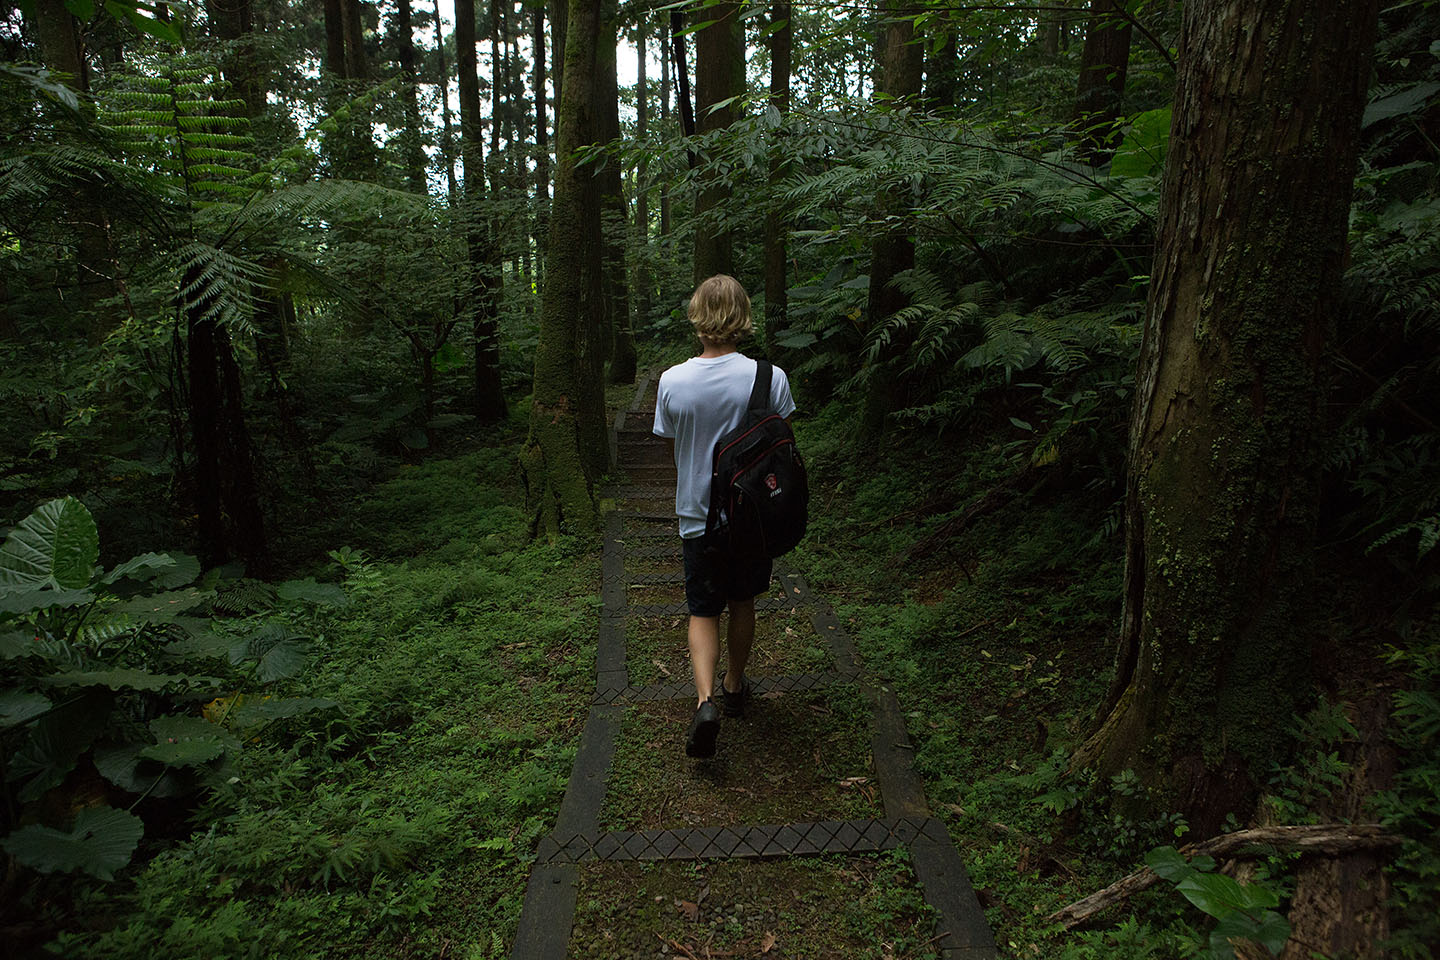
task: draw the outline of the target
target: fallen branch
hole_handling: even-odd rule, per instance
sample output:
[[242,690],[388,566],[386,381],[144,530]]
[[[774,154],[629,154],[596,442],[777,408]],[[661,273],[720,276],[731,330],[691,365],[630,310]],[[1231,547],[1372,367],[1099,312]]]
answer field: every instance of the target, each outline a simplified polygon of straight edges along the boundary
[[[1377,824],[1336,824],[1275,826],[1254,828],[1221,835],[1199,843],[1185,845],[1179,851],[1188,858],[1205,855],[1216,857],[1245,857],[1262,855],[1270,850],[1326,855],[1336,855],[1355,851],[1393,846],[1402,842],[1400,837],[1387,833]],[[1146,866],[1105,888],[1054,912],[1046,919],[1062,923],[1065,929],[1072,929],[1102,910],[1154,885],[1161,878]]]

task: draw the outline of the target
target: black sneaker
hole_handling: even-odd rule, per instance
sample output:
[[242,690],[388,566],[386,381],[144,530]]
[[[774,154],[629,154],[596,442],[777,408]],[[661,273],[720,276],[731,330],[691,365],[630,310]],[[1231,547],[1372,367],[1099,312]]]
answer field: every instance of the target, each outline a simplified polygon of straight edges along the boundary
[[725,687],[722,680],[721,688],[723,713],[725,717],[734,718],[743,718],[750,697],[751,689],[748,678],[742,676],[742,685],[740,690],[732,692]]
[[707,759],[713,757],[716,751],[716,743],[720,726],[719,713],[712,698],[707,700],[698,707],[687,730],[685,749],[686,755],[694,758]]

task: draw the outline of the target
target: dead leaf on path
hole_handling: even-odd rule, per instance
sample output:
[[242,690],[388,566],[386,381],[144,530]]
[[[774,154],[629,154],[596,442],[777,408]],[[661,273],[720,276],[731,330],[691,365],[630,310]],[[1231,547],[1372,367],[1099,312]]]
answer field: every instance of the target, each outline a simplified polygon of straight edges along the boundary
[[692,922],[698,922],[700,915],[700,909],[698,904],[694,902],[686,900],[678,900],[674,902],[680,913],[688,920]]
[[769,953],[774,947],[776,943],[776,936],[772,931],[767,931],[762,938],[761,947],[761,954]]
[[759,695],[759,698],[769,700],[778,699],[784,695],[782,691],[776,690],[771,690]]
[[951,803],[939,803],[940,807],[962,817],[967,815],[966,811],[960,805]]
[[861,776],[845,777],[838,781],[838,785],[843,788],[854,788],[869,783],[869,778]]
[[666,665],[661,661],[657,659],[651,661],[659,670],[663,676],[667,678],[671,676],[671,672]]

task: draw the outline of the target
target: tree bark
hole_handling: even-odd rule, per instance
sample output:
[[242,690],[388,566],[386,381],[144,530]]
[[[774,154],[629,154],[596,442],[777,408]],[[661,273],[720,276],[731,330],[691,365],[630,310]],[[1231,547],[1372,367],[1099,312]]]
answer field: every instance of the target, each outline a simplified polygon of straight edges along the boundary
[[[877,329],[895,313],[908,305],[908,298],[892,285],[895,275],[914,267],[914,240],[905,230],[886,226],[873,239],[867,309],[871,329]],[[883,103],[917,98],[921,91],[923,61],[922,46],[914,42],[913,21],[901,15],[900,0],[886,0],[886,9],[891,13],[886,26],[882,83],[876,93]],[[864,431],[873,436],[882,431],[887,415],[899,408],[907,395],[902,378],[885,369],[874,369],[870,378],[863,423]],[[882,367],[897,362],[904,354],[912,338],[896,335],[891,337],[875,366]],[[901,197],[883,193],[877,199],[877,220],[884,222],[894,213],[902,212],[907,205]]]
[[547,115],[545,30],[545,10],[543,5],[537,3],[532,10],[532,37],[534,61],[535,132],[536,154],[536,230],[535,234],[537,282],[543,279],[543,261],[545,253],[545,239],[548,232],[548,211],[551,168]]
[[[726,128],[741,115],[739,104],[734,102],[718,106],[731,98],[742,96],[746,88],[744,31],[740,3],[725,0],[707,7],[703,14],[711,24],[696,32],[696,120],[698,133],[705,134]],[[713,275],[734,273],[732,235],[724,222],[731,191],[718,173],[706,172],[702,176],[696,202],[693,279],[696,284]]]
[[693,137],[696,132],[694,113],[691,100],[684,28],[684,13],[677,9],[671,11],[670,21],[671,55],[673,59],[675,80],[677,93],[677,104],[680,116],[682,137]]
[[609,461],[605,438],[599,343],[593,338],[606,297],[600,280],[586,265],[587,249],[600,243],[598,184],[590,165],[576,168],[575,150],[600,138],[599,121],[594,112],[596,53],[601,34],[601,0],[570,0],[562,84],[557,116],[555,188],[551,214],[546,275],[535,360],[534,391],[529,434],[521,459],[534,531],[553,538],[563,530],[594,531],[598,521],[590,464]]
[[[628,230],[628,212],[624,197],[620,164],[612,159],[595,174],[599,182],[602,243],[597,252],[601,260],[591,266],[599,269],[606,293],[605,330],[609,335],[610,381],[614,383],[634,383],[636,369],[636,347],[630,321],[628,287],[625,264],[626,235]],[[615,47],[618,7],[616,0],[602,0],[602,17],[595,60],[595,112],[599,125],[599,142],[606,145],[614,144],[620,137]]]
[[449,74],[445,54],[443,22],[439,0],[435,0],[435,14],[438,63],[440,72],[439,85],[442,107],[442,136],[440,150],[447,181],[447,197],[450,205],[453,209],[459,202],[459,191],[455,170],[453,131],[448,89]]
[[1288,0],[1210,0],[1185,7],[1177,91],[1129,441],[1124,609],[1114,679],[1099,728],[1073,759],[1109,774],[1130,766],[1205,833],[1248,799],[1255,783],[1284,747],[1284,723],[1306,694],[1310,560],[1317,506],[1326,340],[1335,310],[1377,11],[1374,0],[1350,0],[1338,12]]
[[[776,339],[786,330],[788,301],[787,262],[787,232],[781,210],[780,187],[783,177],[783,158],[776,156],[771,159],[768,170],[770,202],[766,217],[764,246],[765,334],[766,346],[771,357],[778,357]],[[774,0],[771,9],[772,32],[769,39],[771,66],[769,93],[770,104],[783,116],[789,112],[793,30],[790,20],[792,11],[789,0]]]
[[413,39],[411,0],[396,0],[396,16],[395,27],[398,59],[402,77],[402,99],[405,123],[402,145],[402,159],[406,172],[407,184],[412,193],[428,194],[427,166],[423,146],[423,137],[419,110],[415,50]]
[[323,0],[323,17],[326,43],[323,67],[336,78],[343,78],[347,77],[345,58],[345,34],[342,9],[342,0]]
[[[635,237],[637,254],[635,276],[636,316],[639,323],[648,324],[653,305],[653,284],[650,268],[649,232],[650,210],[649,202],[650,184],[647,166],[643,162],[636,169]],[[648,18],[642,11],[636,33],[637,63],[636,103],[637,107],[636,138],[642,144],[646,143],[648,132],[649,97],[647,71],[648,52],[647,47]]]
[[1131,42],[1131,24],[1121,11],[1120,0],[1093,0],[1082,53],[1076,97],[1075,124],[1082,134],[1078,152],[1082,160],[1097,165],[1107,162],[1121,138],[1115,124],[1121,113]]
[[476,415],[481,423],[499,422],[505,418],[506,406],[501,383],[498,332],[498,305],[496,285],[499,263],[484,209],[484,194],[486,179],[476,46],[474,0],[456,0],[456,31],[464,188],[461,215],[466,237],[470,276],[469,292],[466,301],[471,313],[475,353],[474,372]]
[[[661,68],[660,112],[662,135],[668,136],[670,128],[671,73],[669,52],[673,45],[670,41],[669,32],[671,19],[661,17],[660,22],[659,38],[661,47],[659,55]],[[671,232],[670,197],[668,178],[662,178],[659,191],[660,211],[659,233],[662,238],[668,238]]]
[[552,72],[554,80],[554,89],[556,93],[556,114],[554,135],[557,146],[557,163],[558,159],[559,127],[561,120],[558,104],[563,85],[563,77],[567,46],[568,14],[568,0],[548,0],[549,12],[551,23]]
[[344,48],[345,76],[352,80],[364,80],[369,78],[369,70],[364,45],[364,16],[360,0],[340,0],[340,9]]

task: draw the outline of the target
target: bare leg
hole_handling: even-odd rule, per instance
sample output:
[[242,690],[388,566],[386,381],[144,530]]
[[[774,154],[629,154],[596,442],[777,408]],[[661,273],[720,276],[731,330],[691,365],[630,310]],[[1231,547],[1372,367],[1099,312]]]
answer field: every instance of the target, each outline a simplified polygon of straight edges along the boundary
[[746,601],[730,601],[729,606],[730,613],[726,640],[728,659],[728,668],[725,678],[725,688],[731,692],[738,692],[743,681],[745,669],[751,653],[755,630],[755,605],[753,598]]
[[[688,632],[689,651],[696,688],[697,708],[712,696],[716,666],[719,654],[719,617],[702,617],[691,615],[689,619]],[[751,609],[751,632],[753,635],[753,603]],[[733,632],[733,615],[732,611],[732,628]]]

